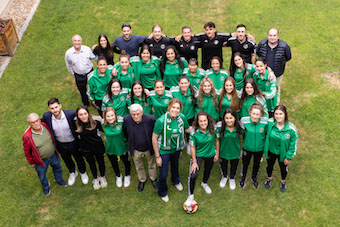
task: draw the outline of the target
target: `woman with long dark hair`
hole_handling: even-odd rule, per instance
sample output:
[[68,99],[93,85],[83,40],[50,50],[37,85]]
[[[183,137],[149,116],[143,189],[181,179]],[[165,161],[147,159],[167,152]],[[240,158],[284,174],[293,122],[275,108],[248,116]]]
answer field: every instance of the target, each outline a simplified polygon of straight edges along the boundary
[[[80,140],[80,145],[79,149],[85,158],[89,165],[93,176],[94,180],[92,181],[94,190],[97,190],[102,187],[103,188],[107,187],[107,182],[105,176],[105,164],[104,160],[105,148],[101,136],[100,131],[104,131],[101,126],[100,118],[96,118],[91,116],[86,106],[80,106],[76,109],[76,123],[77,129],[76,131],[79,136]],[[97,170],[96,161],[98,165],[100,172],[100,178],[97,174]]]
[[201,110],[203,110],[212,116],[215,121],[217,121],[219,117],[218,106],[218,102],[219,96],[216,91],[213,81],[210,78],[206,77],[202,79],[199,89],[198,94],[196,108],[196,112],[198,112]]
[[129,55],[123,50],[120,55],[119,58],[119,62],[120,66],[117,70],[117,75],[116,77],[121,81],[123,89],[124,88],[130,89],[132,85],[132,84],[135,80],[135,76],[133,68],[130,66]]
[[215,56],[213,57],[212,57],[210,61],[210,65],[211,69],[208,69],[206,72],[206,76],[210,78],[213,82],[215,86],[216,90],[220,91],[220,90],[223,86],[224,80],[228,77],[228,73],[226,69],[225,71],[223,68],[223,63],[221,59],[219,57]]
[[186,68],[183,70],[183,74],[187,76],[189,80],[191,85],[198,91],[201,81],[205,76],[206,74],[205,70],[198,68],[198,63],[197,59],[193,58],[190,58],[188,64],[188,68]]
[[166,90],[165,89],[164,81],[161,79],[157,79],[155,82],[154,86],[154,90],[150,92],[150,102],[152,110],[152,113],[157,120],[160,116],[162,116],[167,111],[169,102],[173,97],[170,91]]
[[143,85],[141,81],[136,80],[136,81],[133,82],[131,87],[131,91],[127,100],[127,104],[129,107],[133,104],[140,104],[143,108],[143,113],[150,114],[151,114],[151,106],[150,99],[145,93]]
[[230,108],[237,112],[239,115],[240,108],[240,104],[239,97],[238,97],[235,85],[235,81],[233,77],[227,77],[224,82],[220,95],[218,107],[219,107],[220,117],[222,118],[225,112],[225,110]]
[[115,47],[111,45],[106,35],[102,33],[98,36],[98,44],[92,47],[94,55],[98,56],[103,56],[106,58],[108,65],[114,65],[114,52],[120,54],[120,51]]
[[274,118],[269,119],[268,130],[267,135],[265,143],[264,152],[267,160],[267,164],[266,168],[267,172],[267,179],[265,183],[265,188],[269,189],[271,185],[273,179],[272,174],[274,165],[277,158],[280,168],[281,172],[280,191],[285,193],[286,189],[286,178],[288,171],[288,166],[295,155],[297,150],[298,140],[298,132],[296,128],[288,119],[288,114],[285,106],[281,105],[277,105],[274,110]]

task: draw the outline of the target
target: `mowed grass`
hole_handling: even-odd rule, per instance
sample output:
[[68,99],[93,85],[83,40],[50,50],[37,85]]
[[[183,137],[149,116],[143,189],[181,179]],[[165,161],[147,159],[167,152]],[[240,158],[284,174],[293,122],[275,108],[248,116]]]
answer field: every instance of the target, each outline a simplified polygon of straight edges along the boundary
[[[339,90],[320,75],[339,71],[340,56],[337,49],[339,45],[339,2],[334,0],[326,1],[271,1],[265,0],[254,2],[249,0],[239,1],[173,1],[121,1],[102,1],[96,6],[93,1],[72,1],[60,0],[57,5],[55,1],[42,1],[14,57],[0,81],[0,180],[0,218],[2,226],[61,226],[148,225],[152,226],[217,225],[263,225],[267,226],[290,225],[339,225],[340,219],[339,190],[339,145],[340,113]],[[279,192],[280,173],[275,165],[273,187],[265,191],[263,184],[265,177],[265,160],[262,164],[259,175],[260,188],[255,190],[248,178],[245,190],[238,187],[233,191],[219,188],[220,175],[218,165],[214,166],[209,183],[214,193],[207,196],[199,185],[202,178],[201,172],[196,183],[195,197],[200,207],[195,215],[187,215],[181,207],[187,196],[187,182],[189,162],[189,156],[183,153],[180,159],[180,179],[184,186],[184,192],[179,192],[169,183],[170,203],[163,203],[148,181],[142,194],[137,192],[138,181],[132,165],[132,185],[128,188],[118,189],[115,185],[115,176],[111,166],[106,158],[108,188],[94,191],[91,184],[83,186],[78,176],[75,186],[62,188],[54,183],[51,169],[47,174],[50,181],[52,193],[48,198],[44,196],[35,171],[29,167],[24,156],[21,137],[27,126],[26,117],[31,111],[41,114],[47,110],[47,100],[52,97],[59,97],[65,109],[74,109],[81,104],[79,93],[72,84],[73,77],[67,72],[64,60],[65,51],[71,46],[71,36],[78,32],[83,38],[83,44],[90,46],[95,45],[99,33],[106,33],[111,41],[121,34],[121,24],[126,22],[132,25],[134,34],[148,35],[153,24],[162,24],[165,35],[172,36],[179,34],[182,26],[190,25],[195,33],[203,32],[203,24],[208,21],[214,21],[221,32],[232,32],[239,23],[246,24],[249,32],[256,37],[257,42],[266,37],[267,30],[271,27],[280,29],[280,37],[291,46],[293,58],[287,65],[282,92],[282,103],[287,106],[290,120],[298,127],[300,137],[298,151],[290,166],[287,181],[287,192],[283,194]],[[225,68],[229,67],[230,50],[226,48],[224,52]],[[68,178],[67,168],[62,161],[64,179]],[[88,175],[92,178],[88,167]]]

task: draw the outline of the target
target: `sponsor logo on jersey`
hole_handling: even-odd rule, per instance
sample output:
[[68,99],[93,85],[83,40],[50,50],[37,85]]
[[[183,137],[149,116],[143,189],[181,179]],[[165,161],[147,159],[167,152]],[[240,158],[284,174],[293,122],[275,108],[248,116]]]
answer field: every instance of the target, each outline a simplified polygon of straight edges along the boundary
[[214,42],[215,45],[218,45],[219,43],[218,39],[217,41],[216,39]]
[[164,103],[167,104],[169,103],[169,100],[168,99],[164,99]]
[[259,131],[261,133],[265,132],[264,131],[264,128],[260,128]]
[[288,139],[290,139],[290,134],[285,134],[285,138]]
[[249,45],[248,47],[248,44],[244,44],[243,47],[244,49],[248,49]]
[[162,44],[160,45],[161,49],[165,49],[165,44]]
[[190,46],[191,51],[192,50],[195,50],[195,46]]

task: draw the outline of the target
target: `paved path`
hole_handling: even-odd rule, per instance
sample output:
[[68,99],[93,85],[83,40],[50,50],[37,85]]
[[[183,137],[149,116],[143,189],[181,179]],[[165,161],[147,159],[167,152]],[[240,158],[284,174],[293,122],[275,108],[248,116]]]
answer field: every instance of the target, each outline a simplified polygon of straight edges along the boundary
[[13,0],[0,0],[0,17],[2,17],[6,12],[11,4]]

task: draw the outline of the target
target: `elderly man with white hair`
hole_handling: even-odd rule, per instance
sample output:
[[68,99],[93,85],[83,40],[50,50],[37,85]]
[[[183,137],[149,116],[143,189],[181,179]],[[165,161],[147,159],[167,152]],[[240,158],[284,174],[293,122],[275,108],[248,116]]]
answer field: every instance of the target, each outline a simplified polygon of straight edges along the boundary
[[49,164],[52,167],[55,180],[60,186],[67,187],[66,183],[62,177],[62,169],[59,158],[58,153],[55,146],[55,142],[52,133],[46,124],[42,122],[39,117],[37,113],[32,113],[27,116],[27,120],[29,127],[24,134],[22,138],[23,142],[24,151],[27,161],[33,169],[34,167],[37,172],[37,174],[42,185],[44,193],[47,197],[50,193],[50,185],[46,176],[46,174]]
[[87,89],[86,87],[87,83],[87,76],[93,69],[93,64],[91,60],[97,61],[97,57],[95,56],[90,48],[82,44],[82,40],[81,35],[75,34],[72,38],[73,47],[67,50],[65,54],[65,61],[68,71],[74,76],[76,83],[78,89],[81,95],[82,101],[85,106],[89,106],[88,97],[86,93]]
[[147,180],[143,161],[143,157],[146,157],[148,164],[148,169],[149,177],[152,182],[154,188],[158,189],[156,164],[155,157],[152,144],[152,134],[154,126],[156,120],[153,115],[145,114],[143,112],[143,107],[139,104],[133,104],[129,107],[130,111],[130,115],[126,115],[124,118],[123,128],[123,132],[128,140],[128,148],[133,159],[136,167],[136,171],[139,181],[138,190],[139,192],[143,191],[145,182]]

